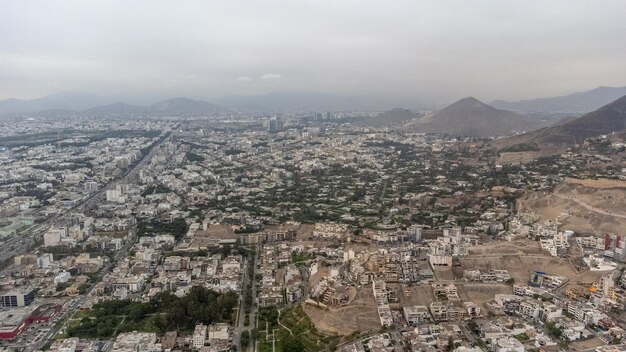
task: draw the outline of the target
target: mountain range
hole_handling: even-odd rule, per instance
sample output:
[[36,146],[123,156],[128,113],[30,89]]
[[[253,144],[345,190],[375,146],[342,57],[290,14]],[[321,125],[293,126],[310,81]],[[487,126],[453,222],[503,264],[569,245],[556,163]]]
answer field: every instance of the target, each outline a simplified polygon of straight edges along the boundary
[[267,113],[327,111],[378,111],[388,109],[395,106],[411,106],[411,102],[405,101],[366,97],[354,97],[325,93],[302,91],[277,91],[262,95],[234,95],[213,99],[213,103],[185,98],[174,98],[152,105],[135,105],[117,101],[122,99],[114,99],[77,91],[70,91],[52,94],[41,98],[29,100],[10,99],[0,100],[0,115],[7,114],[26,114],[35,113],[50,114],[64,110],[83,113],[106,114],[162,113],[195,114],[223,112],[227,111],[251,113]]
[[379,111],[395,106],[411,106],[410,102],[368,97],[356,97],[325,93],[305,91],[278,91],[260,95],[231,95],[215,100],[219,104],[233,110],[245,112],[299,112],[322,111]]
[[[36,113],[41,116],[59,116],[75,114],[90,115],[129,115],[142,114],[165,115],[208,115],[228,112],[228,110],[218,105],[204,101],[180,97],[166,100],[147,106],[133,105],[122,102],[119,102],[82,109],[87,104],[73,104],[69,101],[58,102],[47,97],[28,101],[22,100],[16,104],[14,99],[0,101],[0,114],[29,114]],[[50,108],[48,106],[61,106]]]
[[556,150],[582,142],[586,138],[599,136],[616,132],[626,132],[626,95],[596,110],[575,119],[568,120],[568,121],[534,131],[498,141],[496,145],[500,147],[508,147],[518,145],[534,145],[543,150]]
[[414,119],[419,118],[419,114],[408,109],[397,108],[380,113],[373,117],[365,118],[354,123],[356,126],[367,127],[390,127],[400,125],[408,122]]
[[426,114],[420,114],[407,109],[394,109],[381,113],[374,117],[362,119],[355,124],[364,127],[394,127],[410,131],[425,133],[439,133],[457,136],[487,137],[494,136],[508,136],[516,132],[532,130],[546,126],[555,122],[536,116],[530,116],[519,114],[509,111],[495,108],[472,97],[466,97],[441,110]]
[[513,102],[497,100],[490,104],[497,108],[527,113],[547,113],[576,114],[578,115],[593,111],[625,95],[626,95],[626,87],[600,87],[587,91],[579,92],[563,96],[525,100]]
[[107,99],[93,94],[77,91],[66,91],[64,92],[54,93],[43,97],[29,100],[13,99],[0,100],[0,114],[30,113],[34,112],[45,111],[59,110],[78,111],[105,104],[110,103]]

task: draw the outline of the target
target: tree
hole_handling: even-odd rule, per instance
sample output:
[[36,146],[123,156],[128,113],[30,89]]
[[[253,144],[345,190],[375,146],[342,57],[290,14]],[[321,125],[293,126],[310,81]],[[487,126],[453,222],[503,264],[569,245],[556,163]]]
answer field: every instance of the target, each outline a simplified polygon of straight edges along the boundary
[[289,336],[283,341],[282,346],[282,351],[285,352],[300,352],[305,351],[305,347],[304,344],[299,337],[293,336]]
[[248,346],[250,339],[250,334],[248,330],[243,330],[241,334],[240,341],[241,346],[241,350],[243,350]]

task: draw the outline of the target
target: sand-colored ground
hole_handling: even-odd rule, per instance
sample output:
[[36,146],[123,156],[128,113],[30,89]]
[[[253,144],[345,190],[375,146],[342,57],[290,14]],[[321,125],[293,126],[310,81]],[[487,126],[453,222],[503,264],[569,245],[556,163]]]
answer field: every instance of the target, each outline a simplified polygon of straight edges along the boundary
[[[460,300],[465,301],[470,301],[485,308],[484,303],[493,300],[495,294],[510,294],[512,291],[512,286],[505,284],[477,283],[457,281],[459,282],[455,282]],[[428,284],[422,284],[418,285],[410,286],[403,285],[400,290],[401,294],[399,295],[400,301],[399,305],[404,307],[408,306],[421,305],[427,306],[436,299],[432,291],[432,286]]]
[[572,351],[587,351],[592,350],[598,347],[605,346],[605,343],[600,340],[596,338],[589,339],[589,340],[573,342],[569,344],[569,348],[568,349]]
[[559,292],[566,292],[570,288],[580,286],[578,287],[584,288],[589,287],[588,283],[596,282],[603,276],[608,273],[605,271],[593,271],[585,270],[576,275],[570,278],[568,282],[560,288],[559,287]]
[[474,283],[470,282],[468,283],[457,283],[457,289],[459,297],[462,301],[470,301],[480,306],[484,309],[486,309],[485,303],[493,300],[496,294],[512,294],[512,286],[505,284],[479,283]]
[[435,298],[433,294],[431,285],[425,284],[411,286],[403,285],[402,286],[399,291],[400,294],[398,296],[400,300],[400,305],[404,307],[408,306],[423,305],[428,306]]
[[239,235],[234,233],[234,232],[230,226],[213,224],[208,226],[207,230],[202,230],[202,227],[196,234],[196,236],[201,237],[206,237],[216,239],[235,239],[239,238]]
[[509,241],[494,241],[470,247],[469,251],[470,255],[494,255],[492,254],[504,255],[519,254],[517,255],[536,254],[545,254],[542,250],[539,242],[525,239],[519,239],[521,240]]
[[531,211],[538,215],[541,220],[550,220],[558,218],[562,225],[561,229],[572,230],[579,233],[597,235],[605,232],[620,233],[626,226],[626,182],[622,181],[601,179],[597,180],[581,180],[568,178],[565,182],[557,187],[552,193],[542,192],[531,192],[518,199],[517,206],[518,211]]
[[308,304],[303,305],[304,310],[311,319],[317,329],[325,333],[330,334],[348,335],[355,331],[368,331],[380,328],[380,322],[371,287],[363,287],[358,289],[357,295],[350,305],[336,309],[327,309],[321,308]]
[[598,188],[626,188],[626,181],[617,180],[609,179],[584,179],[566,178],[566,182],[570,184],[574,184],[583,186],[587,187]]
[[504,255],[497,252],[491,252],[499,254],[489,255],[485,254],[481,255],[473,255],[461,257],[460,261],[464,270],[476,270],[487,271],[490,269],[503,269],[508,270],[509,274],[518,283],[524,283],[528,281],[531,272],[536,271],[541,271],[570,278],[578,275],[567,259],[532,254],[528,255]]

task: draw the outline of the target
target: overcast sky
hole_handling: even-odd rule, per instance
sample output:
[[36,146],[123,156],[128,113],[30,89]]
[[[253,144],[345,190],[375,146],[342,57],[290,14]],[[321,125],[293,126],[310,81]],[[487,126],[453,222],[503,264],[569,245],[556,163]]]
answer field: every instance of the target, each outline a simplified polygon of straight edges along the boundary
[[59,91],[80,90],[103,94],[119,93],[160,97],[181,95],[205,99],[232,94],[261,94],[278,90],[307,90],[342,94],[407,99],[430,104],[443,104],[470,95],[486,101],[497,99],[520,99],[558,95],[601,86],[626,86],[626,1],[526,1],[439,1],[366,1],[315,0],[269,1],[238,0],[212,1],[82,1],[18,1],[0,0],[0,98],[32,98]]

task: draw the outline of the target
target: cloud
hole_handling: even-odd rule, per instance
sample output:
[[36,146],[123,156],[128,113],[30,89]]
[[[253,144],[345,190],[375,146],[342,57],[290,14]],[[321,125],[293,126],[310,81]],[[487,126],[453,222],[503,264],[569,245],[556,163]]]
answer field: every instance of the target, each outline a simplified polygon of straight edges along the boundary
[[277,80],[282,78],[282,76],[281,74],[267,73],[268,74],[263,74],[261,77],[261,79],[266,80]]
[[[316,91],[343,95],[406,99],[429,107],[446,105],[470,94],[487,102],[497,99],[514,100],[559,95],[601,86],[626,86],[626,47],[624,43],[626,0],[573,1],[569,0],[538,1],[529,6],[524,1],[476,1],[401,0],[384,3],[375,0],[305,1],[274,0],[184,1],[171,5],[171,1],[157,0],[113,1],[28,1],[1,1],[0,9],[0,99],[12,97],[27,99],[76,87],[96,92],[126,92],[132,95],[162,97],[183,95],[207,99],[224,95],[263,94],[277,90]],[[317,26],[302,26],[313,22]]]

